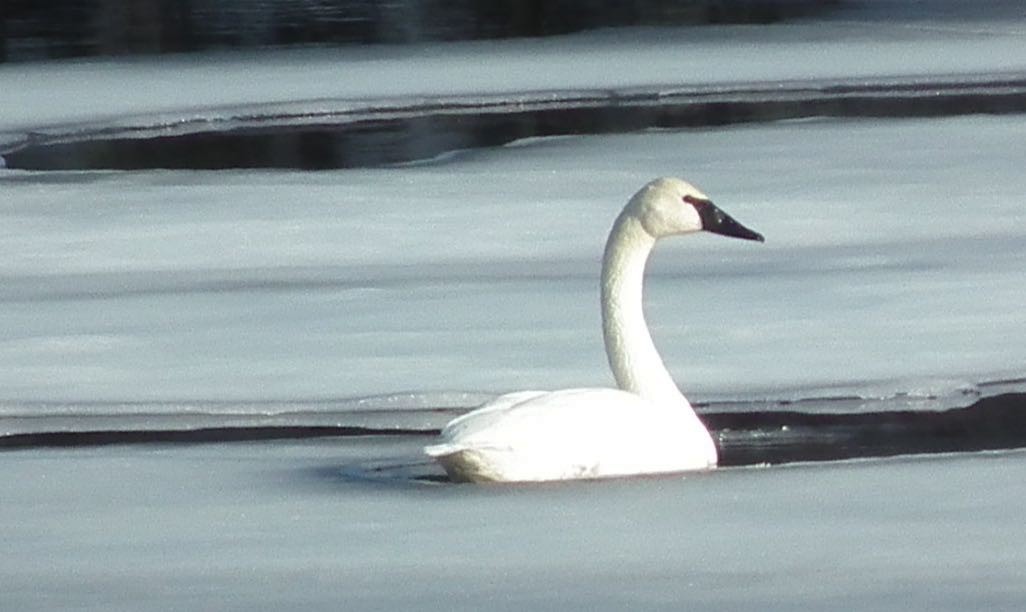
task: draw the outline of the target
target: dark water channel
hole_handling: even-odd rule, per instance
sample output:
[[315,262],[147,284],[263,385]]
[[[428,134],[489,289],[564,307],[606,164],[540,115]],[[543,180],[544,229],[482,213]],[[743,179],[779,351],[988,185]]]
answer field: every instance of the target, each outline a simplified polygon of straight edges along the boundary
[[550,36],[594,28],[652,24],[768,23],[829,10],[840,4],[838,0],[564,0],[491,0],[482,3],[471,0],[246,0],[133,0],[129,3],[108,0],[6,0],[0,7],[0,62],[101,55],[150,54],[232,48],[308,45],[337,45]]
[[2,153],[8,167],[26,170],[287,168],[309,170],[379,166],[428,159],[446,152],[501,145],[521,138],[558,135],[627,132],[653,128],[695,128],[812,117],[933,117],[980,113],[1002,114],[1026,112],[1026,76],[997,75],[967,82],[937,80],[906,82],[898,80],[771,83],[724,87],[707,86],[673,90],[598,91],[575,93],[536,92],[518,96],[516,102],[495,100],[456,102],[391,100],[372,107],[311,115],[300,112],[261,115],[259,110],[212,121],[182,122],[177,127],[137,126],[128,128],[78,127],[62,133],[31,133]]
[[[808,412],[824,408],[811,400],[793,409],[704,411],[702,417],[718,442],[721,467],[769,465],[927,454],[969,452],[1026,448],[1026,393],[1006,393],[980,399],[967,407],[944,410],[904,410],[869,412]],[[165,430],[45,432],[0,436],[0,451],[52,447],[85,447],[133,444],[197,444],[338,437],[340,445],[347,439],[376,436],[383,440],[422,439],[425,444],[438,432],[433,429],[375,428],[340,426],[280,426],[224,427],[183,430]],[[348,479],[448,481],[439,467],[422,456],[404,456],[393,460],[347,465],[344,472]]]

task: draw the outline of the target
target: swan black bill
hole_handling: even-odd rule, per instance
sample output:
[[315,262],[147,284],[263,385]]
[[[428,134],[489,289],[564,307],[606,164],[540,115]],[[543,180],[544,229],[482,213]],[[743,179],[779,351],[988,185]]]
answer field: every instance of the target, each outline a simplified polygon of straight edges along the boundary
[[704,230],[725,236],[764,242],[764,236],[744,226],[728,214],[720,209],[711,202],[707,202],[698,209]]

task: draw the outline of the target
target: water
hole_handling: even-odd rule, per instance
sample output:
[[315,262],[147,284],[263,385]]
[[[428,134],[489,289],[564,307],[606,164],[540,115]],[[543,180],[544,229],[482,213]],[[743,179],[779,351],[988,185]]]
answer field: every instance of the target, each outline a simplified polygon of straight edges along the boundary
[[554,5],[509,3],[486,5],[411,0],[385,3],[356,0],[328,2],[261,0],[241,2],[217,0],[168,6],[155,1],[128,7],[109,2],[72,2],[54,0],[43,6],[19,2],[6,14],[0,41],[0,62],[97,54],[163,53],[234,47],[255,47],[275,45],[401,42],[520,36],[538,37],[590,28],[643,23],[670,24],[744,22],[764,23],[807,13],[818,12],[836,3],[805,0],[769,0],[754,4],[727,4],[704,0],[682,6],[672,2],[578,2]]
[[284,168],[307,170],[385,166],[441,158],[460,150],[485,148],[549,136],[632,132],[653,128],[720,127],[733,124],[830,117],[935,117],[972,113],[1009,114],[1026,112],[1026,80],[1011,74],[991,74],[971,78],[861,79],[749,83],[731,86],[654,87],[595,91],[539,92],[510,96],[422,101],[394,100],[338,111],[306,108],[238,109],[218,120],[218,130],[205,121],[183,121],[174,125],[86,128],[63,135],[30,134],[24,145],[9,151],[6,162],[10,168],[34,170],[93,170]]
[[344,114],[355,109],[406,107],[428,103],[502,100],[639,88],[668,92],[698,87],[836,79],[871,79],[932,80],[954,76],[966,81],[993,74],[1020,75],[1026,67],[1025,20],[1018,2],[988,2],[988,10],[936,0],[907,7],[885,2],[859,2],[830,18],[802,20],[765,27],[642,28],[598,31],[544,39],[297,50],[170,55],[157,60],[115,58],[0,65],[0,143],[109,127],[177,130],[189,126],[231,128],[240,114]]

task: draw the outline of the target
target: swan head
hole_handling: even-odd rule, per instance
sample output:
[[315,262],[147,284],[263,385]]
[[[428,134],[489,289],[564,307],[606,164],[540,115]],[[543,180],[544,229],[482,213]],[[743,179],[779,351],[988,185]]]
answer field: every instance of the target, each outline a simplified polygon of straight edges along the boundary
[[648,183],[632,197],[627,207],[641,223],[647,233],[654,238],[705,231],[748,240],[765,241],[762,235],[744,226],[713,204],[705,194],[688,182],[675,178],[659,178]]

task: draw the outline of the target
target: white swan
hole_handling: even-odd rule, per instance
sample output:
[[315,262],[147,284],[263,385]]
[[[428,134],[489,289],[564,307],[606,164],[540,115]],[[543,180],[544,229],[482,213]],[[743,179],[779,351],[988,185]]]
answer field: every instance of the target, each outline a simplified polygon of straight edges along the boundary
[[450,422],[441,433],[438,443],[424,449],[441,464],[453,480],[480,482],[544,481],[686,471],[713,468],[717,463],[717,450],[712,438],[667,371],[653,343],[644,318],[642,300],[643,277],[646,261],[657,239],[671,235],[692,233],[702,230],[745,239],[763,241],[763,236],[746,228],[712,204],[704,194],[683,180],[662,177],[647,184],[631,198],[613,225],[605,248],[601,282],[603,328],[606,354],[619,389],[583,388],[550,392],[528,391],[506,394]]

